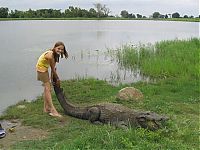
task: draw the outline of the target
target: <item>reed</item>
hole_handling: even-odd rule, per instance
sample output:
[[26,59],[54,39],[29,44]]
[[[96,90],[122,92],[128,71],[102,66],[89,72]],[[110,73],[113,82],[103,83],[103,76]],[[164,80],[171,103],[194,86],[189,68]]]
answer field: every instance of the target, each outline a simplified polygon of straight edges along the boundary
[[199,79],[199,63],[200,43],[200,39],[196,38],[192,38],[187,40],[178,40],[178,39],[171,41],[163,41],[155,43],[155,45],[147,44],[149,45],[140,44],[134,47],[130,45],[126,45],[121,47],[122,48],[117,49],[116,57],[121,67],[132,69],[138,68],[141,70],[141,74],[150,76],[152,78],[167,78],[171,77],[182,78],[195,79]]

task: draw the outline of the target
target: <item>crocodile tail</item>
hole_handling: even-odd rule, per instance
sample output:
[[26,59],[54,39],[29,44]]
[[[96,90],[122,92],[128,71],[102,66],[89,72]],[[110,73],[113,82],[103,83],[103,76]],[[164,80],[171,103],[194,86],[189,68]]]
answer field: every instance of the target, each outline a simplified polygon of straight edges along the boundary
[[69,115],[77,118],[84,119],[88,120],[89,116],[88,118],[88,108],[86,107],[79,107],[75,106],[68,101],[66,96],[64,95],[63,90],[63,89],[59,87],[55,84],[54,85],[54,90],[57,98],[61,106],[67,115]]

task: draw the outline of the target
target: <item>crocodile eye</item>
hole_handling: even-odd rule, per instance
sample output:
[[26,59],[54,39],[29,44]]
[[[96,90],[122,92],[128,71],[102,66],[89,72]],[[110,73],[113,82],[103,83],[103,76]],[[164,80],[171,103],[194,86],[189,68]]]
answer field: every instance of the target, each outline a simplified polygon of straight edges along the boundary
[[137,119],[141,122],[145,122],[146,120],[146,118],[145,117],[141,117]]

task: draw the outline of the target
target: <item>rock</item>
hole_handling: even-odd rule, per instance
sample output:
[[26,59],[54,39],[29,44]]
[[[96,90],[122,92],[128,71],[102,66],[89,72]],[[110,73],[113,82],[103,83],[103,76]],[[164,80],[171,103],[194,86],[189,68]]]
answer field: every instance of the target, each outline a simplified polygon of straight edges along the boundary
[[126,87],[122,89],[118,92],[117,97],[117,99],[123,100],[127,100],[138,101],[143,99],[143,95],[141,91],[133,87]]

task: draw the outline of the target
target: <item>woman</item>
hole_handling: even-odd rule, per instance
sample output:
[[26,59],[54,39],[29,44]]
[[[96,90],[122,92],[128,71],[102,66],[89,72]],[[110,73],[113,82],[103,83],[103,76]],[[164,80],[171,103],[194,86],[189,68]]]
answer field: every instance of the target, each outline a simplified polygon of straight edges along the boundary
[[[57,84],[57,86],[60,86],[60,82],[59,77],[56,71],[56,63],[60,62],[59,61],[60,55],[62,59],[64,54],[65,58],[68,58],[68,54],[65,48],[65,47],[64,43],[59,41],[60,42],[56,42],[53,48],[45,52],[39,57],[36,67],[37,72],[37,76],[38,80],[43,82],[44,90],[43,98],[44,100],[44,112],[49,113],[49,115],[57,117],[62,117],[57,111],[52,102],[51,91],[51,87],[50,80],[51,80],[53,84],[53,77],[55,78],[57,82],[54,84]],[[49,78],[49,74],[48,70],[49,66],[51,69],[51,78]]]

